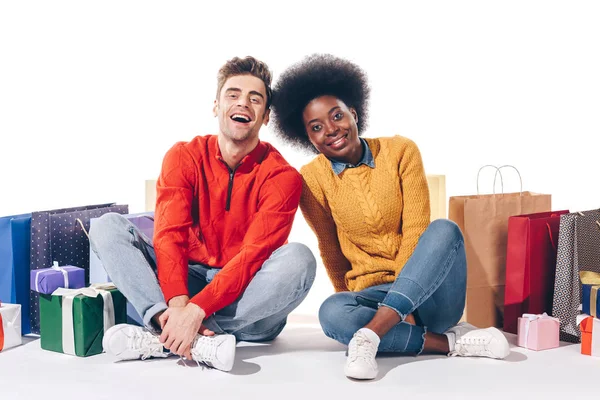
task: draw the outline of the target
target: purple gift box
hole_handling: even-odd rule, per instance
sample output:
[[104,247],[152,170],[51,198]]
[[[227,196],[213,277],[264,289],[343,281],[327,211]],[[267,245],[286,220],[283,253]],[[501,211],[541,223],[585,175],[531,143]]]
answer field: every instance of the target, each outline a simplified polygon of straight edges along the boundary
[[133,224],[145,235],[151,240],[153,239],[154,227],[154,218],[153,213],[142,213],[136,214],[123,215]]
[[85,287],[85,273],[84,269],[72,266],[67,266],[59,267],[57,262],[55,262],[53,267],[34,270],[30,271],[30,288],[34,291],[45,294],[52,294],[56,289],[61,288],[77,289]]

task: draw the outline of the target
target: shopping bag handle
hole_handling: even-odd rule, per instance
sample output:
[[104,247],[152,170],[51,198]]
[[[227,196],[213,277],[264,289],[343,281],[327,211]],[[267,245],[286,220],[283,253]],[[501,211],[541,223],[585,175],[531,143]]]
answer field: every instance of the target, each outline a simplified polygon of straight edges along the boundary
[[[517,168],[515,166],[511,165],[502,165],[500,168],[499,166],[497,172],[496,170],[496,175],[494,175],[494,191],[496,188],[496,177],[502,168],[506,168],[508,167],[514,169],[516,172],[517,170],[517,175],[519,175],[519,180],[521,183],[521,197],[523,194],[523,178],[521,178],[521,174]],[[502,177],[502,173],[500,173],[501,178]]]
[[80,218],[76,218],[76,222],[78,222],[82,229],[84,233],[88,239],[89,241],[90,237],[88,231],[86,230],[82,221]]
[[494,177],[494,195],[495,193],[495,188],[496,176],[499,172],[500,174],[500,180],[502,191],[503,194],[503,178],[501,173],[500,172],[499,168],[493,165],[484,165],[478,170],[477,177],[477,195],[481,194],[480,193],[479,188],[479,180],[481,171],[485,168],[490,167],[494,168],[496,169],[496,173]]
[[[515,170],[517,173],[519,177],[520,183],[520,193],[522,197],[523,189],[523,184],[521,175],[518,169],[512,165],[502,165],[504,166],[497,167],[497,169],[496,173],[494,177],[494,195],[495,193],[495,185],[496,179],[498,174],[500,174],[501,180],[502,183],[502,175],[500,171],[503,168],[509,167]],[[502,184],[502,188],[503,190],[503,186]]]
[[546,223],[548,230],[550,241],[554,250],[557,251],[557,247],[553,239],[552,231],[549,223]]
[[[80,218],[76,218],[76,222],[78,222],[87,238],[90,239],[88,231],[86,230],[82,221]],[[51,241],[49,241],[50,243],[51,245]],[[54,264],[54,261],[53,262]]]

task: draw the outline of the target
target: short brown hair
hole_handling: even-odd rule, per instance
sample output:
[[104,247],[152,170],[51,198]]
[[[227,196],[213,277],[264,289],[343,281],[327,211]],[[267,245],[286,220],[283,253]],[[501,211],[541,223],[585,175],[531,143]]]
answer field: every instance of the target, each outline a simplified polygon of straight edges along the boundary
[[271,87],[272,75],[267,65],[263,62],[258,60],[250,56],[243,58],[235,57],[232,59],[227,61],[220,69],[218,73],[218,77],[217,99],[219,98],[220,92],[229,77],[240,75],[250,75],[261,79],[265,85],[267,98],[266,101],[266,109],[270,108],[272,97],[272,91]]

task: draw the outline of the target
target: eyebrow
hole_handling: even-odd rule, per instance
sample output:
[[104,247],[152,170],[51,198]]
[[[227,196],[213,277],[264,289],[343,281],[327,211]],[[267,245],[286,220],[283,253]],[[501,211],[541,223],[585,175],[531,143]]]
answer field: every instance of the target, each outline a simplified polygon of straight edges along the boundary
[[[338,106],[337,106],[333,107],[333,108],[329,110],[328,114],[331,114],[334,110],[338,109],[342,109]],[[309,125],[314,122],[317,122],[318,120],[318,118],[316,118],[308,122],[308,126]]]
[[[228,88],[227,87],[226,92],[236,92],[240,93],[243,91],[239,88]],[[260,92],[252,90],[252,91],[248,92],[252,95],[256,95],[259,96],[264,99],[264,96]]]

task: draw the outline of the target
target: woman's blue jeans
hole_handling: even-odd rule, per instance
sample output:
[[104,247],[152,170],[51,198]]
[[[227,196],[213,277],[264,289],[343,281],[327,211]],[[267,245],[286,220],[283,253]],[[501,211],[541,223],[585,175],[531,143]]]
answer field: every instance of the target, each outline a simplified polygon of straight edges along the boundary
[[[466,259],[463,236],[457,225],[449,220],[440,219],[432,222],[420,238],[415,250],[393,283],[384,284],[371,287],[358,292],[339,292],[329,297],[321,306],[319,312],[319,319],[324,332],[327,336],[347,345],[356,331],[369,323],[377,311],[379,306],[385,306],[397,311],[402,320],[391,329],[380,341],[379,352],[394,352],[419,354],[423,349],[426,331],[442,334],[459,321],[464,310],[466,291]],[[405,317],[411,313],[415,316],[417,326],[404,322]]]

